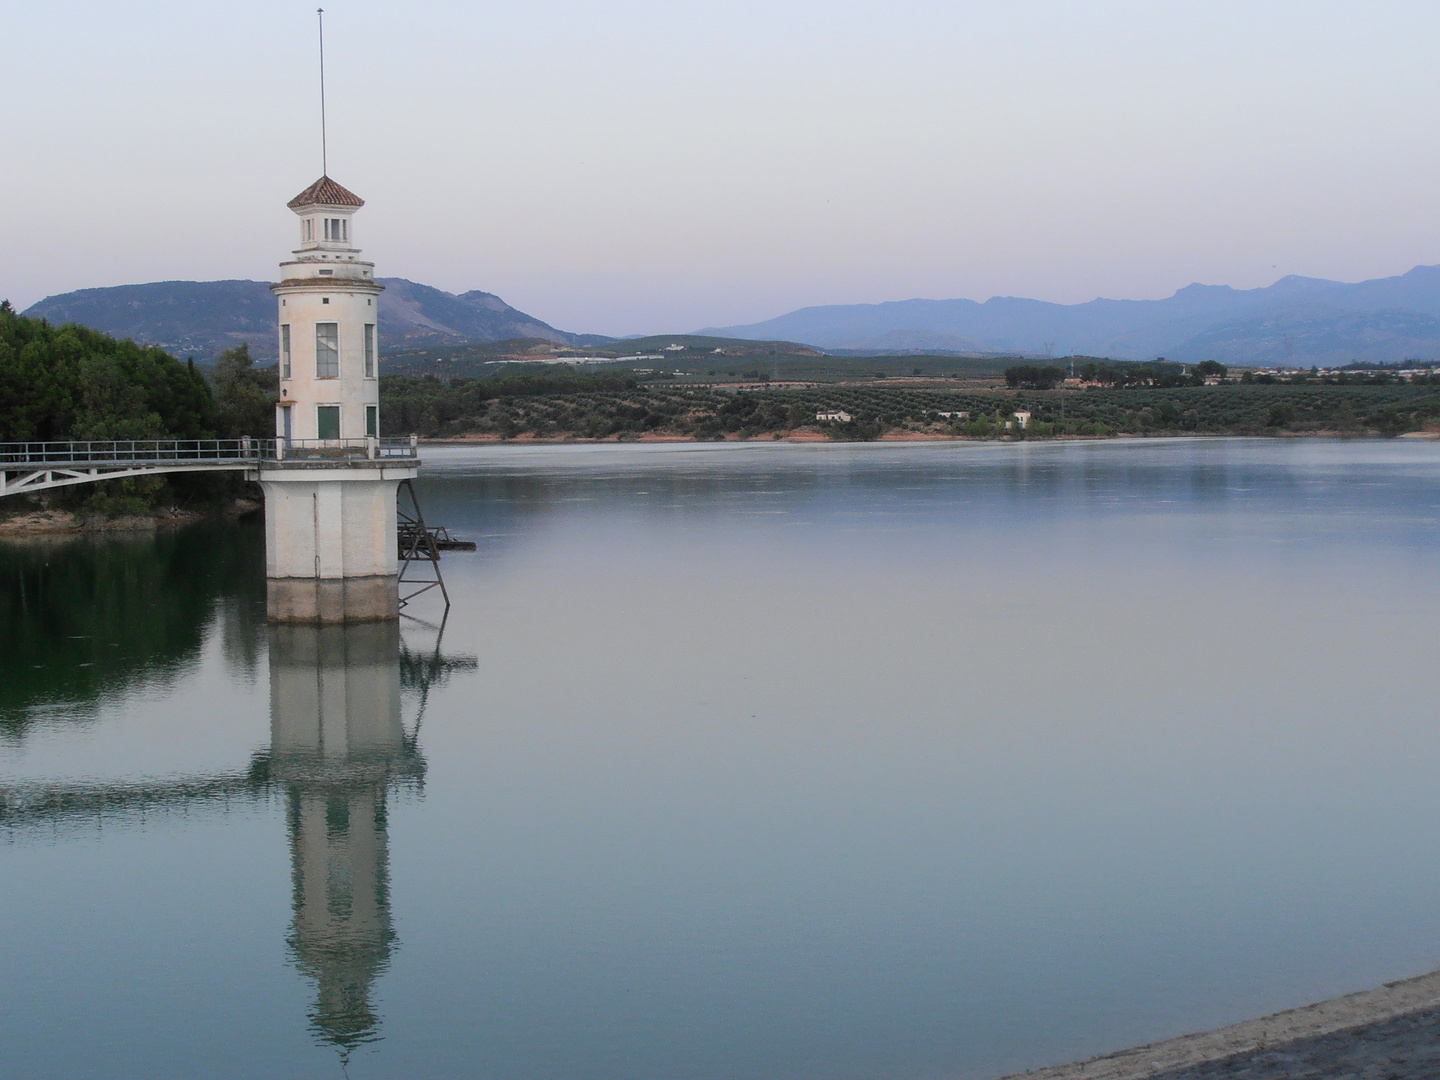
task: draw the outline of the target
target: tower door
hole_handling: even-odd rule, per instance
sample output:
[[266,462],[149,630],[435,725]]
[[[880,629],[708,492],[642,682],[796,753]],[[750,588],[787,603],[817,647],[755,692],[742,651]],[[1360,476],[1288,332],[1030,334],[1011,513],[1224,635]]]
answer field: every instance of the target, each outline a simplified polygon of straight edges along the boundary
[[288,405],[281,406],[282,426],[281,436],[288,444],[293,438],[293,429],[292,406]]

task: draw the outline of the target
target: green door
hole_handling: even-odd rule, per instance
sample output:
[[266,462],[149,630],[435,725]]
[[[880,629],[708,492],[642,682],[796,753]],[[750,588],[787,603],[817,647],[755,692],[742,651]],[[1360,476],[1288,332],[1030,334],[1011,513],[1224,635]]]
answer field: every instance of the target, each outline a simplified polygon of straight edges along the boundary
[[317,437],[323,440],[340,438],[340,407],[331,405],[317,406]]

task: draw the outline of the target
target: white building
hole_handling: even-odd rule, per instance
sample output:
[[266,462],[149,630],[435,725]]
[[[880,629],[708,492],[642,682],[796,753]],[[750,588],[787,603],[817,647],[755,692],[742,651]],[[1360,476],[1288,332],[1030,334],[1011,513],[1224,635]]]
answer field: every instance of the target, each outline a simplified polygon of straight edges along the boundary
[[1022,430],[1027,427],[1032,415],[1030,411],[1026,410],[1019,410],[1013,414],[1016,422]]
[[272,286],[279,304],[280,358],[276,456],[258,470],[266,507],[267,611],[272,622],[326,623],[392,619],[398,616],[397,484],[417,475],[419,463],[413,452],[389,458],[379,444],[377,300],[382,288],[374,280],[374,264],[360,259],[351,220],[364,201],[324,175],[288,204],[300,219],[301,244],[281,266],[283,280]]
[[271,287],[279,303],[280,401],[277,410],[276,438],[290,441],[360,439],[379,435],[378,297],[383,288],[374,281],[374,264],[360,259],[360,249],[355,246],[352,216],[365,202],[327,176],[319,179],[287,204],[299,218],[301,244],[281,267],[281,281]]
[[816,413],[816,420],[822,422],[831,422],[848,423],[852,421],[853,417],[849,413],[842,410],[835,410],[823,411],[823,410]]

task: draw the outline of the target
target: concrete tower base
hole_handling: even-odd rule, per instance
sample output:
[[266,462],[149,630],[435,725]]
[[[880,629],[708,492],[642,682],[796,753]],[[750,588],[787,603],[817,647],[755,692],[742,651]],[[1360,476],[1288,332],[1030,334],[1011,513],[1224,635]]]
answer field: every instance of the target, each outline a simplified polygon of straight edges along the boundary
[[267,582],[267,616],[272,623],[317,624],[324,625],[398,619],[398,579],[392,575],[342,579],[269,578]]
[[267,615],[273,623],[330,624],[394,619],[398,617],[398,581],[396,493],[399,481],[417,476],[419,462],[412,459],[403,463],[353,459],[342,461],[287,461],[264,465],[258,475],[266,500]]

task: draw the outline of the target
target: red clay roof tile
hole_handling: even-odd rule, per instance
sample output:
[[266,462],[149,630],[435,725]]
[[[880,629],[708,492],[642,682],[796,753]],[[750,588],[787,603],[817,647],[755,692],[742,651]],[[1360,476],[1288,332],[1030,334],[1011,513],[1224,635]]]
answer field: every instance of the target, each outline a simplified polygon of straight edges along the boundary
[[331,206],[362,207],[365,201],[327,176],[323,176],[287,203],[287,207],[293,210],[312,205]]

